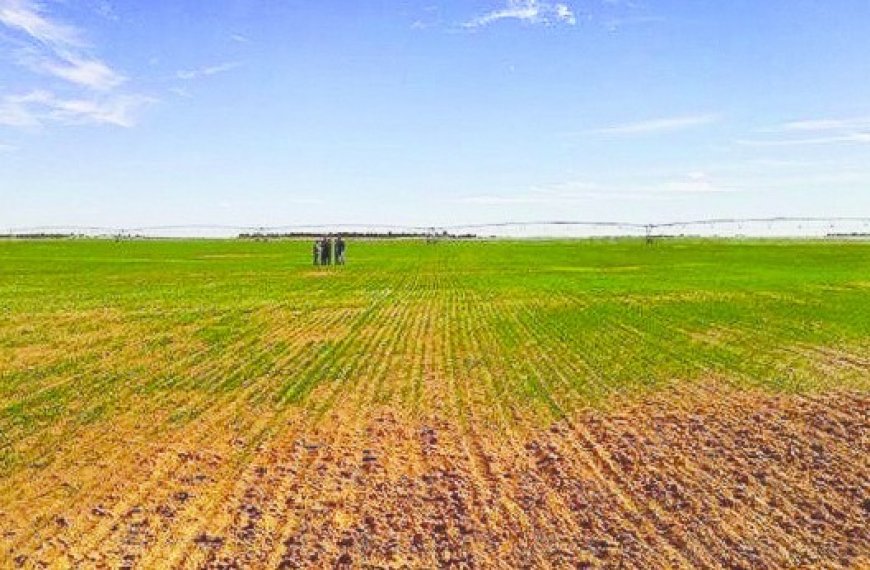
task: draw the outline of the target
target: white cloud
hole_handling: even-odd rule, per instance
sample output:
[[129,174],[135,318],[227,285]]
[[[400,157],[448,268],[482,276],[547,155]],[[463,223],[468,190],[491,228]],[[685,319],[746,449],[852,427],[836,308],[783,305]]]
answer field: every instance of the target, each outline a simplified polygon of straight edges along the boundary
[[123,127],[131,127],[135,125],[139,110],[156,101],[148,97],[137,95],[115,95],[86,98],[60,98],[50,92],[43,90],[36,90],[22,95],[8,95],[0,99],[0,124],[19,127],[37,127],[50,123],[73,124],[105,124]]
[[127,79],[99,60],[59,50],[50,55],[41,54],[32,49],[19,50],[18,62],[36,72],[53,76],[83,87],[99,91],[108,91],[124,83]]
[[18,150],[17,146],[1,143],[0,144],[0,154],[5,153],[9,153],[14,152]]
[[41,125],[41,121],[39,115],[34,108],[45,105],[47,101],[51,99],[51,94],[45,91],[40,90],[37,90],[21,95],[7,95],[0,99],[0,125],[16,127],[35,127]]
[[567,4],[561,3],[555,5],[555,10],[557,19],[568,24],[573,25],[577,23],[576,17],[571,8]]
[[107,90],[119,86],[126,79],[104,62],[87,54],[87,45],[83,38],[83,34],[75,27],[52,19],[45,14],[42,6],[31,0],[0,0],[0,23],[12,30],[22,34],[29,42],[29,46],[19,51],[18,62],[40,73],[48,74],[80,86],[97,90]]
[[[574,8],[579,2],[571,0],[499,0],[500,7],[467,20],[459,25],[463,29],[474,30],[509,20],[528,25],[554,26],[558,25],[575,26],[582,17],[583,23],[600,25],[613,32],[628,25],[640,25],[665,21],[665,19],[648,13],[643,3],[632,0],[595,0],[584,3],[582,12],[578,14]],[[428,20],[419,20],[411,26],[416,29],[427,27],[432,24],[423,25]]]
[[712,114],[704,114],[661,118],[631,123],[619,124],[587,131],[588,133],[599,134],[625,135],[642,134],[649,134],[681,130],[713,124],[720,120],[718,115]]
[[66,59],[63,63],[49,64],[45,66],[46,71],[58,77],[83,86],[99,90],[107,90],[116,87],[125,81],[125,78],[110,68],[104,63],[98,60],[84,60],[74,57]]
[[[0,0],[0,27],[4,26],[15,34],[13,41],[22,46],[15,51],[16,63],[34,72],[63,80],[68,85],[60,95],[54,87],[33,89],[23,94],[7,94],[0,97],[0,125],[24,128],[34,128],[50,124],[100,124],[130,127],[134,125],[139,111],[156,100],[143,95],[118,93],[114,90],[128,80],[106,63],[90,54],[91,48],[78,28],[51,17],[42,5],[34,0]],[[97,6],[111,7],[104,3]]]
[[543,0],[507,0],[505,7],[487,13],[474,18],[464,23],[462,27],[470,29],[479,28],[504,20],[517,20],[524,23],[549,25],[560,23],[571,25],[575,25],[577,20],[573,11],[567,3],[553,3]]
[[148,97],[133,95],[123,95],[104,99],[53,100],[50,105],[52,118],[70,124],[83,123],[106,124],[129,128],[135,125],[138,111],[155,101]]
[[490,206],[533,205],[568,206],[592,200],[616,200],[639,199],[643,200],[676,199],[692,195],[715,194],[740,191],[737,186],[723,184],[713,179],[706,171],[697,171],[659,176],[657,180],[638,182],[630,180],[618,180],[594,182],[584,181],[571,181],[533,186],[528,191],[511,193],[478,195],[459,198],[457,202],[465,204]]
[[0,0],[0,23],[10,28],[24,33],[42,44],[54,47],[63,46],[84,46],[80,32],[74,27],[58,22],[53,21],[44,15],[40,5],[30,0]]
[[870,118],[854,118],[850,119],[817,119],[796,121],[785,123],[776,128],[767,132],[812,132],[842,130],[853,130],[870,129]]
[[870,131],[866,132],[848,133],[831,136],[803,138],[763,139],[742,139],[735,141],[738,145],[754,147],[779,147],[802,146],[824,145],[837,144],[865,144],[870,143]]
[[169,89],[170,92],[180,97],[189,99],[193,97],[192,93],[187,89],[183,87],[174,87]]
[[179,79],[188,80],[211,76],[226,72],[241,66],[241,63],[237,62],[228,62],[220,64],[189,70],[179,70],[176,75]]
[[778,147],[841,144],[857,144],[870,143],[870,118],[835,119],[813,119],[788,122],[771,128],[762,129],[758,131],[772,135],[778,135],[778,138],[753,139],[736,140],[736,143],[744,146],[761,147]]

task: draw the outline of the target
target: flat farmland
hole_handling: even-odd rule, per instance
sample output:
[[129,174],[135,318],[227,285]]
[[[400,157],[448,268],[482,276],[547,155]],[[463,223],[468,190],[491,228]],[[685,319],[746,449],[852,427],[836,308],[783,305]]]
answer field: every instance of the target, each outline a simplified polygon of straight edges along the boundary
[[862,568],[870,565],[870,243],[687,240],[637,241],[349,241],[347,267],[313,268],[309,241],[0,241],[0,566],[33,568],[560,567],[617,568]]

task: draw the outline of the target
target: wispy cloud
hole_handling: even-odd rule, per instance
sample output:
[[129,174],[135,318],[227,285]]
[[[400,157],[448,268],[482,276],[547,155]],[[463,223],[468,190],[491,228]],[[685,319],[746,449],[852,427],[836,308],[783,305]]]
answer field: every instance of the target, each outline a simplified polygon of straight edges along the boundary
[[660,177],[656,180],[640,182],[621,180],[606,182],[572,181],[534,186],[523,192],[475,195],[460,198],[456,201],[464,204],[490,206],[530,205],[551,206],[565,206],[595,200],[660,199],[676,199],[693,195],[708,195],[740,191],[740,187],[721,183],[704,171],[684,172]]
[[32,110],[31,104],[36,104],[41,97],[39,91],[34,93],[23,95],[7,95],[0,99],[0,125],[15,127],[32,127],[37,126],[41,123],[36,115]]
[[481,28],[505,20],[514,20],[529,24],[536,24],[551,25],[559,23],[569,25],[575,25],[577,20],[572,8],[566,3],[560,2],[554,3],[543,0],[507,0],[506,5],[502,8],[483,14],[463,23],[462,27],[469,29]]
[[740,145],[754,147],[781,147],[804,146],[822,145],[839,144],[865,144],[870,143],[870,132],[863,133],[851,133],[834,136],[799,138],[771,139],[740,139],[734,142]]
[[106,124],[129,128],[135,125],[137,121],[137,114],[140,109],[155,102],[153,98],[137,95],[124,95],[103,100],[85,99],[62,100],[58,99],[51,101],[49,107],[52,118],[70,124],[83,123]]
[[683,130],[713,124],[719,122],[720,118],[717,114],[701,114],[660,118],[630,123],[618,124],[590,130],[586,133],[616,135],[640,135]]
[[206,66],[200,68],[187,70],[179,70],[176,74],[179,79],[186,80],[191,80],[216,75],[235,69],[241,66],[241,63],[237,62],[227,62],[216,65]]
[[81,47],[85,45],[80,33],[75,27],[54,21],[45,16],[40,5],[30,0],[0,0],[0,22],[7,27],[24,33],[42,44],[55,48],[72,46]]
[[861,144],[870,143],[870,116],[861,118],[835,119],[811,119],[787,122],[776,126],[762,129],[758,132],[766,133],[769,137],[760,139],[743,139],[735,141],[738,145],[757,147],[778,147],[847,144]]
[[5,153],[9,153],[14,152],[18,150],[17,146],[1,143],[0,144],[0,154]]
[[139,95],[120,95],[104,97],[78,98],[60,98],[46,90],[35,90],[29,93],[18,95],[7,95],[0,99],[0,125],[19,127],[39,127],[50,123],[73,124],[104,124],[130,128],[135,125],[138,112],[144,107],[156,101],[148,97]]
[[54,89],[36,88],[21,94],[6,94],[0,97],[0,125],[28,128],[37,127],[52,123],[67,124],[106,124],[127,127],[134,126],[137,111],[155,101],[145,95],[117,93],[116,89],[128,79],[104,61],[93,55],[91,46],[80,29],[49,15],[44,5],[33,0],[0,0],[0,27],[4,27],[12,34],[6,39],[14,45],[14,61],[32,72],[62,80],[67,86],[59,96]]
[[77,85],[96,90],[109,90],[124,82],[126,78],[99,59],[87,53],[89,47],[80,30],[75,27],[53,19],[46,15],[42,6],[31,0],[0,0],[0,24],[17,33],[29,42],[27,46],[18,50],[17,62],[37,72],[50,75]]
[[[527,25],[553,26],[575,26],[581,21],[587,24],[595,24],[613,32],[628,26],[664,22],[664,18],[648,13],[644,4],[635,0],[587,0],[582,3],[582,10],[578,12],[575,8],[581,2],[574,0],[500,0],[498,8],[475,16],[459,24],[460,29],[472,31],[506,21],[512,21]],[[419,18],[410,25],[414,29],[422,29],[440,25],[440,20],[428,18]],[[430,10],[438,8],[430,6]]]
[[837,119],[815,119],[786,122],[768,131],[772,132],[813,132],[836,131],[857,131],[870,129],[870,117],[865,117],[861,118]]
[[18,49],[17,61],[35,72],[53,76],[79,86],[98,91],[107,91],[119,86],[126,81],[125,77],[100,60],[81,56],[67,51],[57,51],[50,55],[45,54],[31,48]]
[[183,87],[173,87],[168,90],[172,93],[180,97],[188,99],[193,98],[192,94],[187,88]]
[[410,25],[411,29],[417,30],[421,30],[438,27],[442,27],[443,23],[440,13],[440,7],[434,4],[430,4],[422,8],[421,16],[414,20]]

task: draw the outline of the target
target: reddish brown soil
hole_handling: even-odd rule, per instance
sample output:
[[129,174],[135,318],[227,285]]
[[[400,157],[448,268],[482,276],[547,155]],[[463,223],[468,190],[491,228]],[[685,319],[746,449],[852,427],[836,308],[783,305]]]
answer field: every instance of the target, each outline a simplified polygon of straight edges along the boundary
[[[870,454],[870,397],[861,393],[841,393],[817,397],[782,396],[722,389],[682,388],[607,412],[590,411],[543,428],[518,420],[497,425],[444,414],[426,418],[403,417],[386,408],[366,415],[344,413],[340,402],[331,414],[314,420],[310,414],[255,418],[238,427],[230,409],[176,440],[155,443],[124,438],[122,430],[113,445],[99,439],[103,453],[81,462],[79,471],[61,465],[20,485],[20,494],[4,499],[0,561],[4,567],[187,568],[407,567],[712,568],[870,568]],[[77,442],[80,455],[89,443]]]

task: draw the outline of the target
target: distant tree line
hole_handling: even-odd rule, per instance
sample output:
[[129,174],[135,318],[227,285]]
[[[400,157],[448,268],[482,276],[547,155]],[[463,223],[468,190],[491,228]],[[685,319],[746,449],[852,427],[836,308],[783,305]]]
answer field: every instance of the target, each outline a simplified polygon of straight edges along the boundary
[[0,234],[0,239],[26,239],[30,240],[41,239],[68,239],[80,237],[85,237],[80,235],[68,233],[6,233],[4,234]]
[[238,235],[238,239],[251,239],[255,240],[268,239],[315,239],[327,235],[340,235],[346,238],[377,239],[435,238],[442,239],[473,239],[479,237],[475,234],[468,233],[460,234],[453,234],[446,231],[434,233],[418,232],[365,232],[351,231],[349,232],[287,232],[277,233],[265,232],[243,233]]

